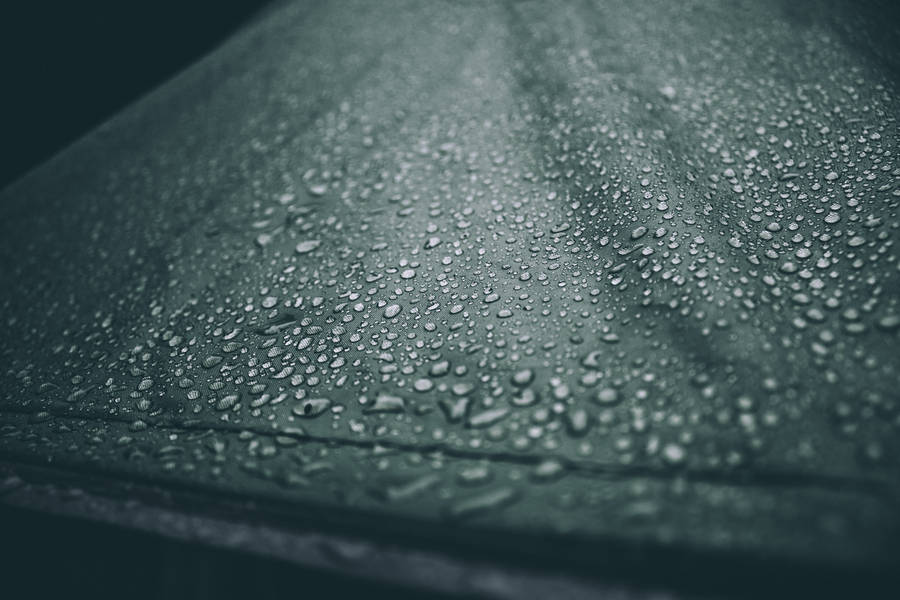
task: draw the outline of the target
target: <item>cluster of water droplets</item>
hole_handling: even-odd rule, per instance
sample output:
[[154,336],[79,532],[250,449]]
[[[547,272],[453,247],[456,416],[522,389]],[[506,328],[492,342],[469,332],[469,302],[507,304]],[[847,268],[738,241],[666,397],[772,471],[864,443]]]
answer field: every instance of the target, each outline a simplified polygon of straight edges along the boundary
[[[357,504],[373,498],[462,517],[532,499],[562,508],[619,503],[625,518],[645,522],[665,510],[664,494],[687,495],[681,474],[776,469],[888,472],[895,468],[900,413],[895,352],[899,323],[897,245],[900,182],[894,88],[840,59],[838,46],[824,45],[836,68],[779,64],[776,45],[747,44],[740,32],[711,38],[707,46],[666,50],[677,32],[655,31],[663,42],[645,45],[623,34],[609,40],[563,11],[544,24],[524,8],[503,25],[488,20],[482,32],[460,12],[437,32],[435,46],[419,54],[390,54],[374,76],[357,54],[340,55],[339,66],[388,83],[359,85],[317,114],[295,80],[331,85],[324,58],[293,57],[277,69],[272,102],[250,106],[234,128],[233,155],[202,148],[211,157],[168,168],[166,180],[147,184],[164,203],[188,203],[193,218],[152,222],[125,248],[135,267],[157,275],[116,291],[86,320],[84,301],[59,296],[49,315],[74,310],[81,321],[55,333],[39,334],[8,311],[5,318],[48,356],[7,354],[7,401],[25,409],[30,424],[7,423],[2,434],[44,454],[70,453],[91,461],[121,460],[220,483],[244,474],[299,494]],[[633,473],[637,482],[618,491],[552,487],[560,478]],[[724,80],[735,46],[771,70],[746,68],[746,77]],[[136,165],[108,177],[110,194],[123,194],[143,176]],[[421,82],[423,66],[454,73],[453,83],[431,89]],[[469,44],[464,60],[446,49]],[[174,160],[190,152],[169,148]]]

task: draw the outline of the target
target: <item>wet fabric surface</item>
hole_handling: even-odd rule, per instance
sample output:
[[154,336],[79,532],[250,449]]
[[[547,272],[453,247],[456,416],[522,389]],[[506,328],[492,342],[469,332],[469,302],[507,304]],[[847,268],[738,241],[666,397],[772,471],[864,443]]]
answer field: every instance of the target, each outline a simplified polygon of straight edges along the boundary
[[666,547],[847,565],[896,564],[898,521],[898,210],[900,202],[896,29],[870,12],[832,3],[508,2],[287,3],[277,6],[208,57],[0,195],[0,357],[0,454],[10,463],[39,463],[217,496],[258,500],[368,526],[503,537],[522,534],[577,541],[579,564],[608,547]]

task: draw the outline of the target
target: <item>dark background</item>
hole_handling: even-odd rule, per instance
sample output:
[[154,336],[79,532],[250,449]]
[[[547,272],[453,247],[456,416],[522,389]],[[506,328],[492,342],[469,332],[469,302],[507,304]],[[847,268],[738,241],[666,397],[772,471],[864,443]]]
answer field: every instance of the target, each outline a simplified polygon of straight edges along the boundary
[[274,559],[187,543],[154,535],[88,521],[33,512],[0,504],[0,528],[2,560],[0,567],[0,597],[15,599],[35,598],[153,600],[224,600],[232,598],[255,600],[302,598],[353,598],[407,600],[427,597],[439,600],[444,596],[350,577],[343,574],[310,569]]
[[158,0],[151,2],[136,0],[103,1],[89,0],[32,0],[20,3],[0,2],[0,137],[3,149],[0,160],[0,189],[50,157],[214,48],[239,26],[269,3],[264,0]]

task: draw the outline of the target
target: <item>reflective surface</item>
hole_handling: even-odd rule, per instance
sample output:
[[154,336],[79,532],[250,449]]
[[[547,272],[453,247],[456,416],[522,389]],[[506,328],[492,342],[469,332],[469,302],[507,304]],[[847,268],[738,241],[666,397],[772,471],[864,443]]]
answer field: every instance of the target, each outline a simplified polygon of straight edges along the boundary
[[869,566],[896,563],[898,518],[898,205],[900,201],[896,31],[872,13],[830,4],[721,3],[357,3],[280,5],[207,58],[2,194],[0,234],[3,339],[0,450],[10,460],[86,469],[116,478],[278,503],[301,515],[313,509],[366,528],[484,536],[501,546],[509,533],[573,541],[571,562],[588,565],[610,545],[687,548],[720,554]]

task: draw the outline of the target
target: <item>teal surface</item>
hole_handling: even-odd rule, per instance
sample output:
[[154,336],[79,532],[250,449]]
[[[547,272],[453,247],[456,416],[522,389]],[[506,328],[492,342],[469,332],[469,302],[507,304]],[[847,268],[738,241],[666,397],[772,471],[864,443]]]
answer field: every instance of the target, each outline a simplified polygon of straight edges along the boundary
[[867,568],[897,565],[900,494],[900,308],[897,24],[872,11],[823,2],[395,2],[281,3],[188,70],[0,194],[0,455],[11,464],[36,464],[279,507],[281,513],[352,524],[356,531],[484,540],[502,550],[528,535],[532,551],[589,568],[620,549],[671,548],[728,556]]

